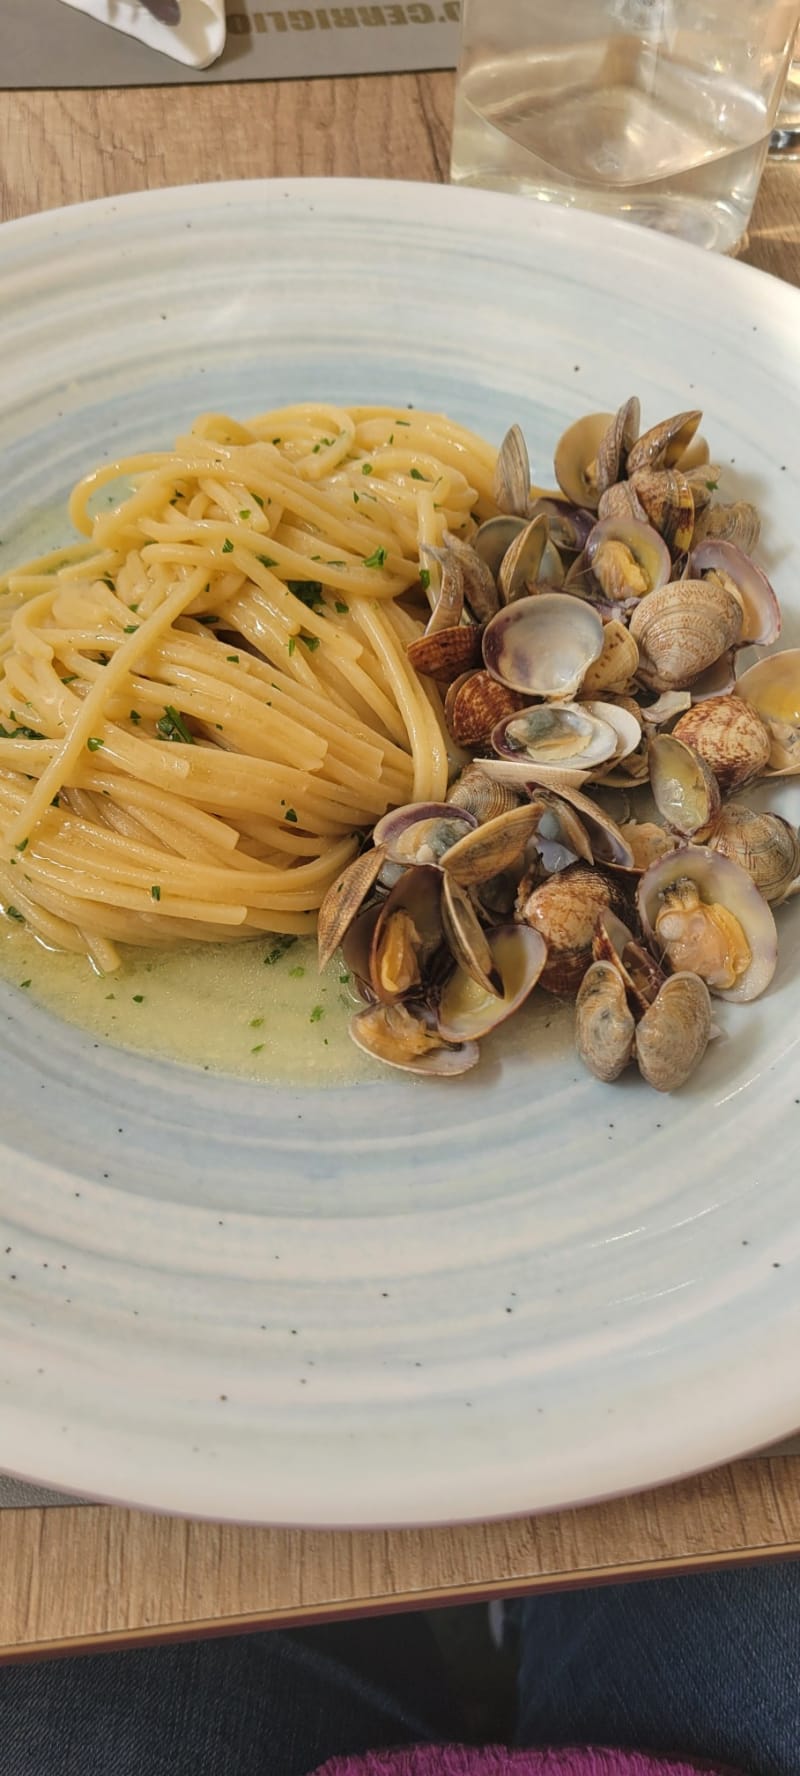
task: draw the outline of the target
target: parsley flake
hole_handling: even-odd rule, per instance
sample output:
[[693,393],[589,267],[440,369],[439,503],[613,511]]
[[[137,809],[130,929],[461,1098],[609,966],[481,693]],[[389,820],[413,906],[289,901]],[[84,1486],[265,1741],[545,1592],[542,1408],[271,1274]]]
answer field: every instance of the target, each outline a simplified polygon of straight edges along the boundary
[[292,808],[287,808],[284,817],[286,821],[297,824],[298,818],[296,811]]
[[251,518],[251,509],[246,508],[239,511],[238,516],[241,521],[246,522]]
[[87,747],[90,752],[95,752],[101,748],[104,743],[102,738],[92,736],[87,739]]
[[297,965],[289,971],[290,978],[294,978],[298,979],[304,977],[306,971],[304,966],[301,965]]
[[258,1054],[262,1051],[265,1046],[263,1042],[253,1046],[251,1049],[251,1054]]
[[142,718],[140,712],[135,709],[131,709],[129,713],[129,718],[132,723],[139,724]]
[[318,580],[287,580],[286,585],[288,590],[304,604],[309,607],[321,602],[323,589],[322,582]]
[[138,631],[139,625],[137,624],[132,624],[124,627],[123,632],[125,635],[134,633]]
[[426,482],[430,479],[424,476],[416,467],[412,467],[410,471],[410,477],[418,481]]
[[266,555],[258,555],[256,558],[266,569],[272,569],[278,566],[277,560]]
[[226,554],[232,552],[234,546],[232,540],[228,538],[223,541],[221,552]]
[[359,495],[357,491],[353,491],[353,499],[354,503],[359,504]]
[[21,841],[17,842],[15,847],[19,852],[23,852],[27,848],[29,841],[28,836]]
[[288,652],[290,656],[295,652],[296,644],[296,637],[291,637],[288,642]]
[[274,945],[264,958],[264,966],[274,966],[297,941],[296,935],[282,934],[276,937]]
[[369,557],[364,558],[363,565],[369,568],[381,568],[385,564],[387,552],[384,547],[378,546]]
[[320,637],[301,634],[300,639],[309,651],[313,652],[320,646]]
[[21,989],[26,989],[30,987],[32,983],[30,977],[29,979],[24,980],[19,983]]
[[425,568],[421,568],[419,575],[419,580],[423,590],[427,592],[430,588],[431,578],[430,572]]
[[240,658],[238,654],[233,654],[225,657],[229,663],[233,663],[240,664]]
[[335,599],[335,609],[338,614],[348,614],[349,610],[349,605],[344,601],[340,599]]
[[144,994],[136,994],[132,996],[133,1003],[140,1004],[144,1002]]
[[194,744],[194,738],[177,709],[167,704],[164,711],[164,715],[156,722],[156,730],[163,739],[170,741],[178,741],[189,744]]
[[161,900],[161,889],[159,885],[152,885],[150,891],[152,899],[157,902]]
[[309,1021],[313,1024],[319,1022],[324,1015],[324,1010],[322,1006],[316,1005],[311,1012]]
[[11,905],[7,905],[5,911],[8,918],[20,923],[24,923],[24,918],[22,913],[15,907]]
[[373,472],[373,464],[362,464],[362,475],[367,476],[371,475]]

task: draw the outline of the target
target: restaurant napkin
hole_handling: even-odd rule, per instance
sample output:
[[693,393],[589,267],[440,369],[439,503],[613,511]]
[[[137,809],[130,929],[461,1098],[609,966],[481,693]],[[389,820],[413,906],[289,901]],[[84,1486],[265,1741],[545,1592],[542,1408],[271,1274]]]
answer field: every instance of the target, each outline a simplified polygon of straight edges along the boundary
[[150,47],[190,67],[203,69],[219,58],[225,45],[226,35],[225,0],[182,0],[176,9],[181,17],[175,25],[161,22],[138,0],[63,0],[68,4],[98,20],[137,38]]

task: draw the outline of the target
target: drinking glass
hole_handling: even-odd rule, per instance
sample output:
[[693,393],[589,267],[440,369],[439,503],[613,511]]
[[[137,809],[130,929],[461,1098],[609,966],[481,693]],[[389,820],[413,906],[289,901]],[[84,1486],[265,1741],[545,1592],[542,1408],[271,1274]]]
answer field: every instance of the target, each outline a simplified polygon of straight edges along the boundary
[[800,13],[799,0],[559,0],[464,0],[451,167],[452,181],[527,194],[543,202],[591,209],[649,226],[721,252],[735,252],[745,235],[765,159]]
[[774,158],[794,160],[800,158],[800,28],[794,42],[794,57],[790,65],[770,142],[770,155]]

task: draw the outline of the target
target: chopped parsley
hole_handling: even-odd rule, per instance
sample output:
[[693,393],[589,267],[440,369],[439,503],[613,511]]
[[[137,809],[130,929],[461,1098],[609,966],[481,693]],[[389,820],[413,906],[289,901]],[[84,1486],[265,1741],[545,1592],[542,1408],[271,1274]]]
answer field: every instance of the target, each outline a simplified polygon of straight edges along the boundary
[[315,1005],[311,1012],[309,1021],[312,1023],[316,1023],[320,1021],[324,1015],[324,1008],[320,1005]]
[[19,852],[23,852],[27,848],[29,841],[28,836],[21,841],[17,842],[15,847]]
[[135,709],[131,709],[129,713],[129,718],[132,723],[137,724],[141,723],[141,715],[139,711]]
[[138,631],[139,625],[137,624],[132,624],[124,627],[123,632],[125,635],[134,633]]
[[7,905],[5,911],[8,918],[24,924],[24,916],[17,908],[11,905]]
[[75,681],[78,675],[73,673],[62,678],[62,684],[67,685]]
[[30,987],[32,983],[30,978],[22,981],[19,983],[20,989],[26,989]]
[[420,583],[424,591],[428,591],[430,587],[431,577],[429,570],[423,567],[420,571],[419,576]]
[[419,481],[426,482],[430,479],[424,476],[416,467],[412,467],[410,471],[410,477]]
[[708,491],[713,492],[717,490],[719,486],[719,482],[716,480],[706,480],[705,485]]
[[287,808],[284,817],[286,821],[297,824],[298,818],[296,811],[292,808]]
[[271,569],[279,566],[276,560],[266,555],[260,555],[255,558],[266,568]]
[[199,623],[207,626],[212,625],[220,619],[216,613],[204,613],[197,616],[195,620]]
[[255,1055],[261,1053],[265,1045],[263,1042],[255,1045],[251,1048],[251,1054]]
[[86,741],[87,749],[91,752],[95,752],[101,748],[104,744],[103,739],[95,736],[90,736]]
[[313,606],[321,601],[323,589],[322,582],[318,580],[287,580],[286,585],[288,590],[306,606]]
[[264,957],[264,966],[274,966],[297,941],[296,935],[282,934],[276,937],[273,947]]
[[57,792],[53,797],[51,801],[51,806],[56,808],[60,807],[60,797]]
[[251,518],[251,509],[246,508],[239,511],[238,516],[241,521],[246,522]]
[[290,656],[295,652],[296,644],[296,637],[291,637],[288,642],[288,652]]
[[263,1026],[264,1022],[263,1016],[259,1016],[250,1020],[249,1027],[252,1029],[257,1029]]
[[136,994],[132,996],[133,1003],[140,1004],[144,1002],[144,994]]
[[366,463],[362,465],[362,475],[367,476],[371,475],[373,472],[373,465]]
[[304,977],[306,971],[304,966],[300,965],[297,965],[289,971],[290,978],[294,978],[298,979]]
[[[12,729],[8,729],[0,723],[0,738],[8,738],[13,739],[21,736],[33,740],[38,740],[44,738],[42,733],[27,726],[19,725]],[[15,719],[12,711],[11,720]]]
[[357,491],[353,491],[353,499],[354,503],[359,504],[359,495]]
[[339,975],[339,980],[340,984],[348,984],[351,979],[351,974],[348,972],[344,972]]
[[263,510],[264,506],[264,498],[257,493],[253,493],[252,497],[259,507]]
[[164,711],[164,715],[156,722],[156,730],[163,739],[170,741],[178,741],[189,744],[194,744],[194,738],[177,709],[167,704]]
[[161,887],[158,885],[152,885],[150,891],[152,899],[157,902],[161,900]]
[[240,664],[240,656],[237,654],[233,654],[225,657],[229,663],[233,663]]
[[301,634],[300,639],[309,651],[314,651],[320,646],[320,638],[316,636]]
[[232,541],[230,538],[226,538],[223,542],[221,552],[226,554],[232,552],[234,546]]
[[369,557],[364,558],[363,565],[369,568],[381,568],[385,564],[387,551],[384,547],[378,546]]
[[338,614],[348,614],[349,610],[349,605],[344,601],[340,599],[335,599],[335,609]]

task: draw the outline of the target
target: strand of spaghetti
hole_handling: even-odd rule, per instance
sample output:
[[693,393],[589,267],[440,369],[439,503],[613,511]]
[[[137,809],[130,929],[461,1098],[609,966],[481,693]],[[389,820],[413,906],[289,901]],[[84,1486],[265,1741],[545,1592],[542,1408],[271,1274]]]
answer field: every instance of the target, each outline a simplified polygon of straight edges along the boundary
[[104,672],[112,674],[110,680],[103,679],[94,685],[83,702],[72,727],[31,794],[24,815],[18,818],[4,836],[8,844],[17,845],[28,837],[51,800],[61,787],[68,773],[72,771],[97,722],[102,719],[104,701],[108,691],[121,681],[145,646],[156,638],[195,597],[200,585],[199,576],[192,576],[180,585],[153,616],[147,619],[135,636],[124,641]]

